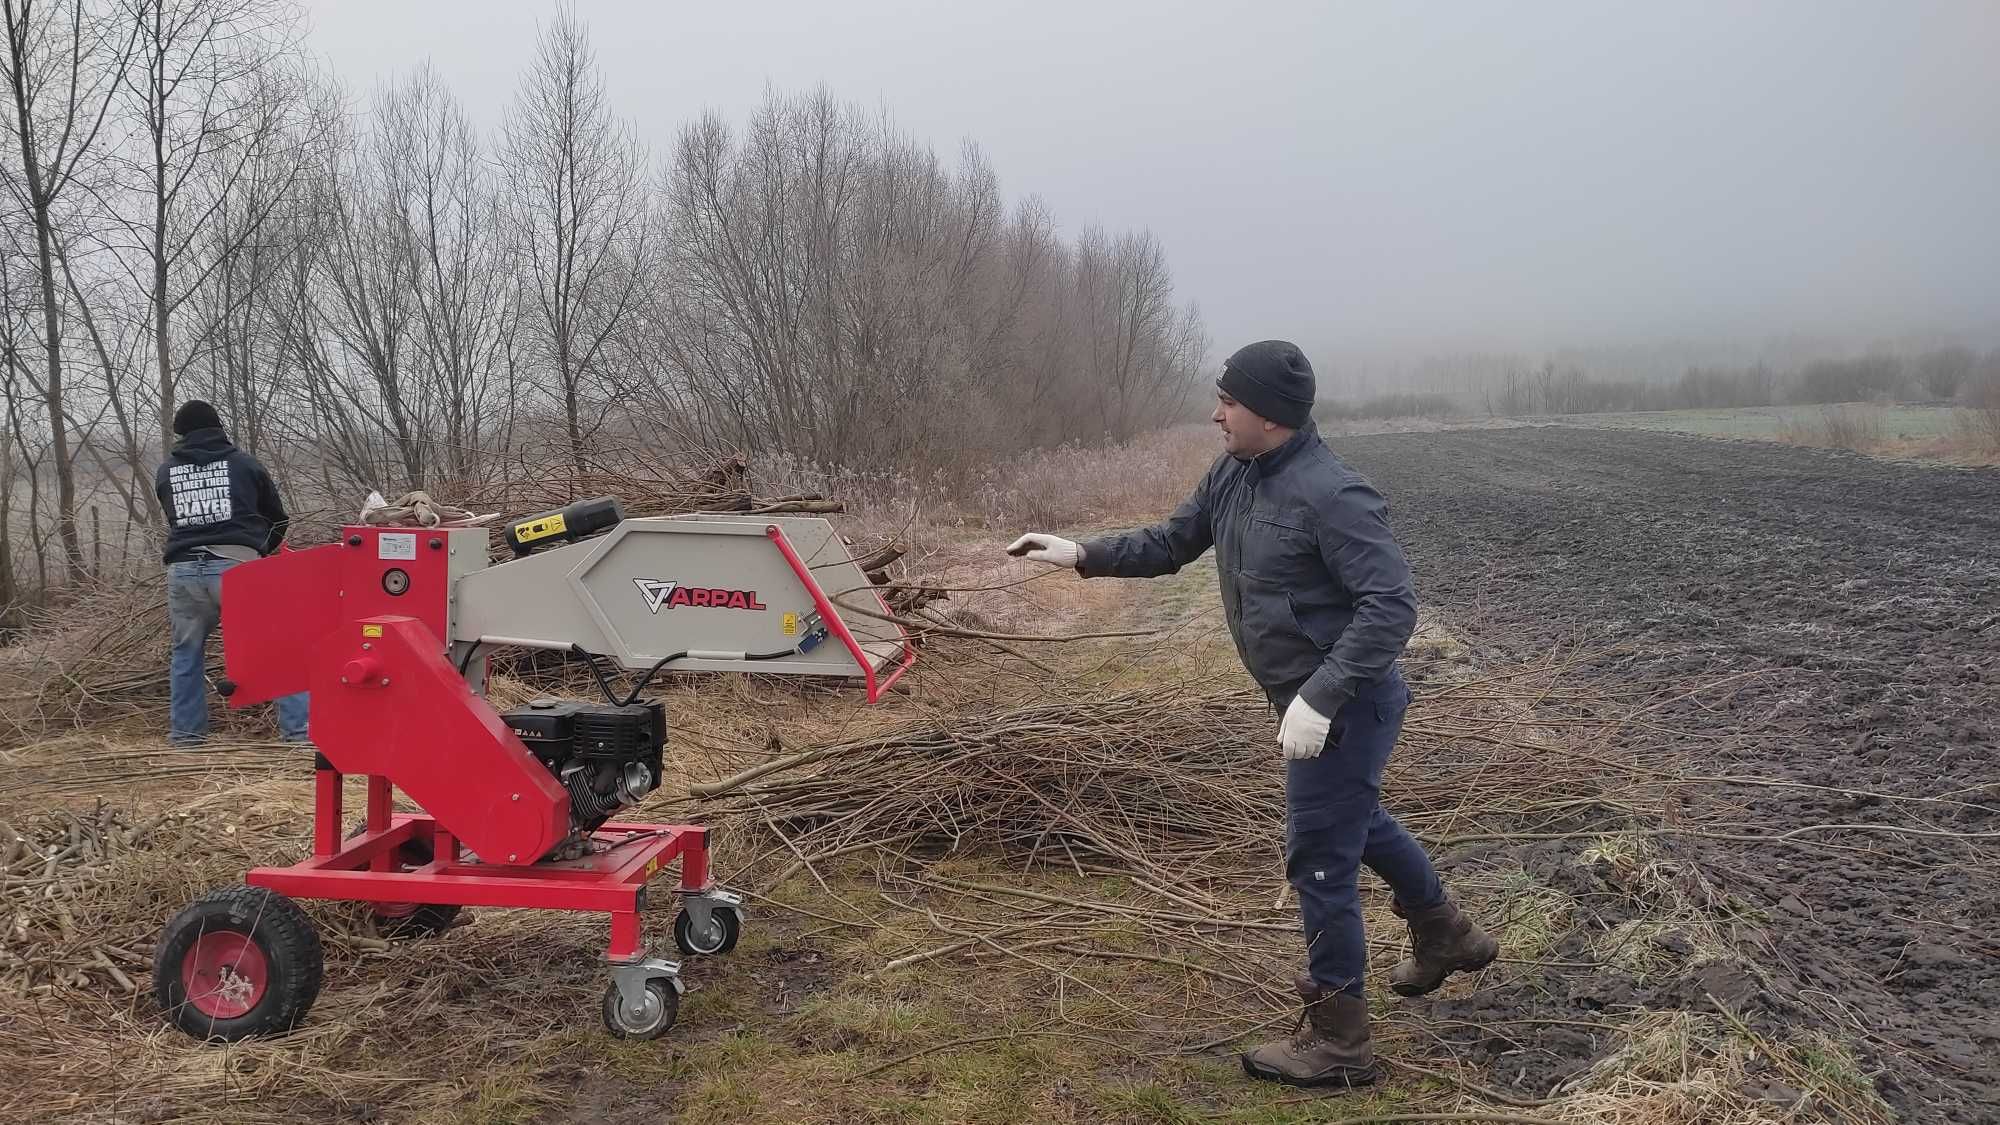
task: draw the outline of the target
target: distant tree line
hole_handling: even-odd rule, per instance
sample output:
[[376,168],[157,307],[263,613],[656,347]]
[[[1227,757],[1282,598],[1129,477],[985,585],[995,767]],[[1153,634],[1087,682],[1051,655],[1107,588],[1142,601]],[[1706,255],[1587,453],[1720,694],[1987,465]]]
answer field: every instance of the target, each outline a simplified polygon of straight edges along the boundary
[[1494,416],[1547,415],[1884,401],[1953,403],[1984,408],[2000,406],[2000,348],[1986,354],[1959,346],[1906,354],[1881,350],[1856,357],[1813,360],[1784,373],[1762,364],[1739,367],[1690,367],[1677,378],[1645,380],[1597,377],[1576,366],[1547,361],[1535,367],[1514,365],[1464,391],[1395,392],[1354,401],[1328,400],[1317,410],[1321,417],[1373,418],[1483,414]]
[[1558,371],[1552,362],[1531,371],[1511,372],[1483,394],[1481,404],[1489,413],[1515,415],[1730,408],[1792,404],[1818,404],[1885,400],[1946,402],[1979,395],[1989,385],[2000,384],[2000,349],[1985,355],[1954,346],[1908,356],[1891,352],[1876,352],[1857,357],[1814,360],[1784,374],[1760,364],[1742,368],[1689,368],[1678,379],[1654,382],[1591,378],[1575,367]]

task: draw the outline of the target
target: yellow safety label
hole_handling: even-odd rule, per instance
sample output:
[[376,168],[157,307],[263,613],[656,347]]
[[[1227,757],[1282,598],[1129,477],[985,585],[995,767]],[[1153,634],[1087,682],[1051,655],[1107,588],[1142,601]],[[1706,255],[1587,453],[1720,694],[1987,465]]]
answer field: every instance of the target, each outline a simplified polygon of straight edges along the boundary
[[793,636],[797,634],[799,621],[797,613],[784,613],[782,617],[782,633],[787,636]]
[[654,857],[648,861],[644,869],[644,877],[650,879],[660,869],[660,862],[658,858]]
[[516,539],[525,542],[561,534],[567,530],[564,516],[557,514],[531,521],[524,521],[515,527]]
[[379,638],[383,636],[383,627],[379,624],[364,624],[361,628],[362,637],[373,638]]

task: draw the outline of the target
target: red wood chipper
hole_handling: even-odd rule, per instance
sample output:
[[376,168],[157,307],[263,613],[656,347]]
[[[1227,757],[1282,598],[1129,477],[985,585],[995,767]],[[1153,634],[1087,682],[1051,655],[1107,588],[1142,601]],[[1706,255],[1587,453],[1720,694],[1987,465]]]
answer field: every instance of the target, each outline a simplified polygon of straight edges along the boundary
[[[628,823],[611,818],[660,786],[668,723],[662,704],[639,697],[657,673],[742,671],[858,679],[873,704],[916,658],[907,634],[885,618],[841,615],[830,593],[873,589],[824,518],[711,516],[626,519],[611,497],[524,519],[505,528],[514,557],[490,566],[487,528],[346,526],[338,541],[232,567],[223,578],[224,693],[234,708],[310,691],[310,737],[317,750],[312,856],[290,866],[252,869],[243,884],[203,895],[167,923],[154,955],[155,995],[167,1020],[195,1037],[225,1041],[292,1028],[305,1018],[322,984],[323,954],[314,928],[293,898],[367,902],[385,934],[418,936],[449,928],[462,906],[604,912],[611,919],[603,1022],[614,1036],[653,1039],[673,1026],[682,990],[679,962],[649,955],[641,937],[650,881],[678,860],[680,908],[672,930],[681,954],[721,954],[735,946],[743,920],[739,897],[711,881],[709,831],[699,825]],[[589,662],[605,702],[540,699],[503,713],[485,699],[488,655],[509,646],[560,651]],[[343,777],[366,777],[365,815],[349,832],[343,818]],[[424,811],[395,812],[394,789]],[[613,684],[620,671],[639,677],[622,695]]]

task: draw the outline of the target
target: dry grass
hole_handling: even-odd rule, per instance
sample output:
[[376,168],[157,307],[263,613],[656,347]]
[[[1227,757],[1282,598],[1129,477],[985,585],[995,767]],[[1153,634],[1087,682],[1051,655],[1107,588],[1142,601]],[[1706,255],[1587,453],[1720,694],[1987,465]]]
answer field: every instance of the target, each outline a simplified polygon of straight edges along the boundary
[[[392,1121],[589,1120],[588,1097],[609,1081],[616,1105],[725,1121],[1106,1121],[1319,1119],[1312,1105],[1238,1079],[1224,1044],[1290,1018],[1281,983],[1297,954],[1275,853],[1277,794],[1265,715],[1240,683],[1096,700],[1053,691],[1024,708],[914,695],[856,722],[853,708],[733,677],[743,694],[677,697],[679,781],[721,783],[725,800],[663,795],[647,813],[689,812],[722,828],[724,865],[753,898],[751,936],[734,956],[690,967],[695,988],[671,1044],[614,1044],[594,1028],[601,921],[485,910],[472,925],[424,943],[387,944],[354,906],[311,905],[330,952],[329,985],[305,1030],[281,1041],[209,1049],[158,1029],[149,1001],[92,966],[105,947],[141,994],[150,935],[178,904],[250,866],[302,855],[310,790],[298,755],[249,743],[181,757],[150,743],[66,741],[16,752],[0,809],[54,808],[121,775],[141,780],[116,804],[74,804],[84,818],[155,827],[98,857],[83,848],[50,897],[21,909],[39,973],[0,992],[1,1042],[37,1078],[0,1097],[0,1109],[87,1120],[312,1120],[377,1113]],[[1568,690],[1561,661],[1495,673],[1433,658],[1460,676],[1420,704],[1388,784],[1410,825],[1435,839],[1504,836],[1596,820],[1651,817],[1640,787],[1592,760],[1623,711]],[[1535,1115],[1562,1121],[1696,1122],[1715,1107],[1751,1103],[1724,1081],[1738,1058],[1701,1023],[1684,1040],[1688,1074],[1639,1069],[1616,1086],[1619,1063]],[[1477,983],[1502,988],[1578,922],[1573,901],[1504,865],[1462,881],[1469,907],[1507,934],[1514,963]],[[1465,1110],[1487,1105],[1418,1023],[1383,1027],[1382,1052],[1446,1076],[1354,1099],[1353,1110]],[[1640,834],[1578,839],[1577,864],[1610,867],[1636,898],[1684,894]],[[69,840],[72,817],[52,810],[13,824],[35,856]],[[1377,970],[1401,955],[1400,932],[1375,891],[1367,902]],[[753,780],[726,780],[754,765],[778,766]],[[974,671],[944,660],[947,677]]]
[[1986,405],[1960,410],[1955,413],[1951,437],[1956,447],[1972,454],[2000,457],[2000,401]]
[[[159,921],[202,888],[233,881],[245,867],[303,855],[311,792],[298,754],[248,743],[183,758],[148,742],[70,740],[15,752],[0,808],[22,840],[9,870],[37,871],[82,822],[151,827],[114,846],[63,857],[53,896],[8,898],[16,919],[8,950],[32,950],[34,976],[0,981],[0,1040],[25,1077],[0,1096],[0,1116],[64,1120],[370,1120],[462,1122],[614,1119],[617,1112],[721,1121],[1324,1121],[1322,1103],[1239,1079],[1227,1043],[1288,1026],[1291,1002],[1279,986],[1296,958],[1294,921],[1281,899],[1267,717],[1238,685],[1106,700],[1048,699],[1025,710],[909,698],[859,724],[827,700],[747,692],[701,711],[681,697],[677,791],[649,804],[649,815],[689,811],[722,828],[723,861],[752,897],[751,930],[735,955],[694,964],[681,1024],[667,1044],[617,1044],[595,1029],[602,921],[524,912],[479,911],[473,924],[427,942],[389,944],[352,905],[309,905],[329,949],[328,985],[306,1028],[282,1040],[211,1049],[158,1028],[143,964]],[[1473,670],[1420,703],[1388,785],[1410,824],[1434,839],[1505,836],[1613,816],[1641,823],[1653,815],[1637,785],[1593,760],[1623,711],[1567,690],[1563,665]],[[1541,1121],[1679,1123],[1881,1119],[1823,1114],[1831,1104],[1865,1104],[1867,1081],[1834,1043],[1773,1046],[1707,1017],[1643,1017],[1620,1039],[1625,1045],[1546,1105],[1494,1103],[1416,1015],[1381,1025],[1379,1050],[1430,1075],[1345,1101],[1341,1113],[1502,1111]],[[1549,945],[1583,921],[1573,900],[1502,864],[1460,881],[1469,908],[1508,934],[1510,962],[1452,990],[1528,982]],[[1574,860],[1677,923],[1698,913],[1698,894],[1640,831],[1578,837]],[[1378,972],[1402,953],[1399,929],[1372,888],[1366,900]],[[1796,1089],[1810,1112],[1790,1116],[1759,1098],[1770,1081]],[[139,781],[110,805],[78,797],[120,775]],[[755,748],[770,731],[812,759],[787,761]],[[726,800],[682,797],[689,781],[723,784]],[[136,992],[100,968],[95,953],[108,947]],[[726,779],[758,763],[781,767],[734,785]]]
[[1794,416],[1785,421],[1774,436],[1782,442],[1816,448],[1845,450],[1881,457],[1948,462],[1965,465],[2000,464],[2000,407],[1990,406],[1954,410],[1940,432],[1908,432],[1897,428],[1892,421],[1895,411],[1875,406],[1849,404],[1824,407],[1816,414]]
[[1661,1122],[1699,1122],[1705,1125],[1783,1125],[1804,1120],[1886,1124],[1894,1118],[1849,1054],[1820,1036],[1807,1034],[1789,1043],[1776,1043],[1756,1034],[1728,1015],[1703,1015],[1682,1011],[1643,1015],[1625,1029],[1625,1044],[1561,1088],[1564,1119],[1619,1125],[1654,1125]]
[[1882,443],[1885,431],[1879,418],[1867,409],[1842,405],[1825,407],[1816,416],[1795,418],[1787,421],[1780,431],[1780,440],[1792,444],[1816,447],[1867,451]]
[[1221,451],[1214,427],[1190,424],[1118,446],[1098,447],[1069,446],[1027,451],[1011,462],[970,473],[940,471],[924,476],[774,461],[756,467],[762,488],[775,492],[802,491],[849,498],[849,510],[863,525],[878,529],[912,527],[919,541],[947,540],[977,531],[1002,532],[1034,529],[1055,532],[1101,529],[1125,521],[1156,520],[1184,498]]
[[[0,748],[60,731],[136,717],[158,710],[165,700],[169,632],[164,584],[137,585],[120,583],[85,589],[63,605],[33,610],[24,643],[8,649],[0,669]],[[219,653],[210,670],[213,677],[221,674]]]
[[1655,841],[1641,834],[1609,834],[1583,851],[1580,861],[1598,876],[1599,882],[1640,908],[1640,916],[1602,933],[1591,943],[1594,953],[1645,981],[1682,972],[1706,962],[1735,960],[1738,956],[1726,930],[1733,920],[1730,900],[1707,882],[1698,869],[1662,855]]

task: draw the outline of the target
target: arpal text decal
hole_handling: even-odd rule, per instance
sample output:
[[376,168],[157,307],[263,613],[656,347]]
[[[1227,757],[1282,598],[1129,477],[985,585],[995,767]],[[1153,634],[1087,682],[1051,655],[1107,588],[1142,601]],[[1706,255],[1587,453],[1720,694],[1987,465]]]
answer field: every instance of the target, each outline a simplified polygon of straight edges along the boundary
[[757,591],[688,586],[673,580],[635,578],[634,582],[644,598],[651,612],[657,615],[664,609],[683,607],[714,608],[762,611],[768,609],[759,599]]

